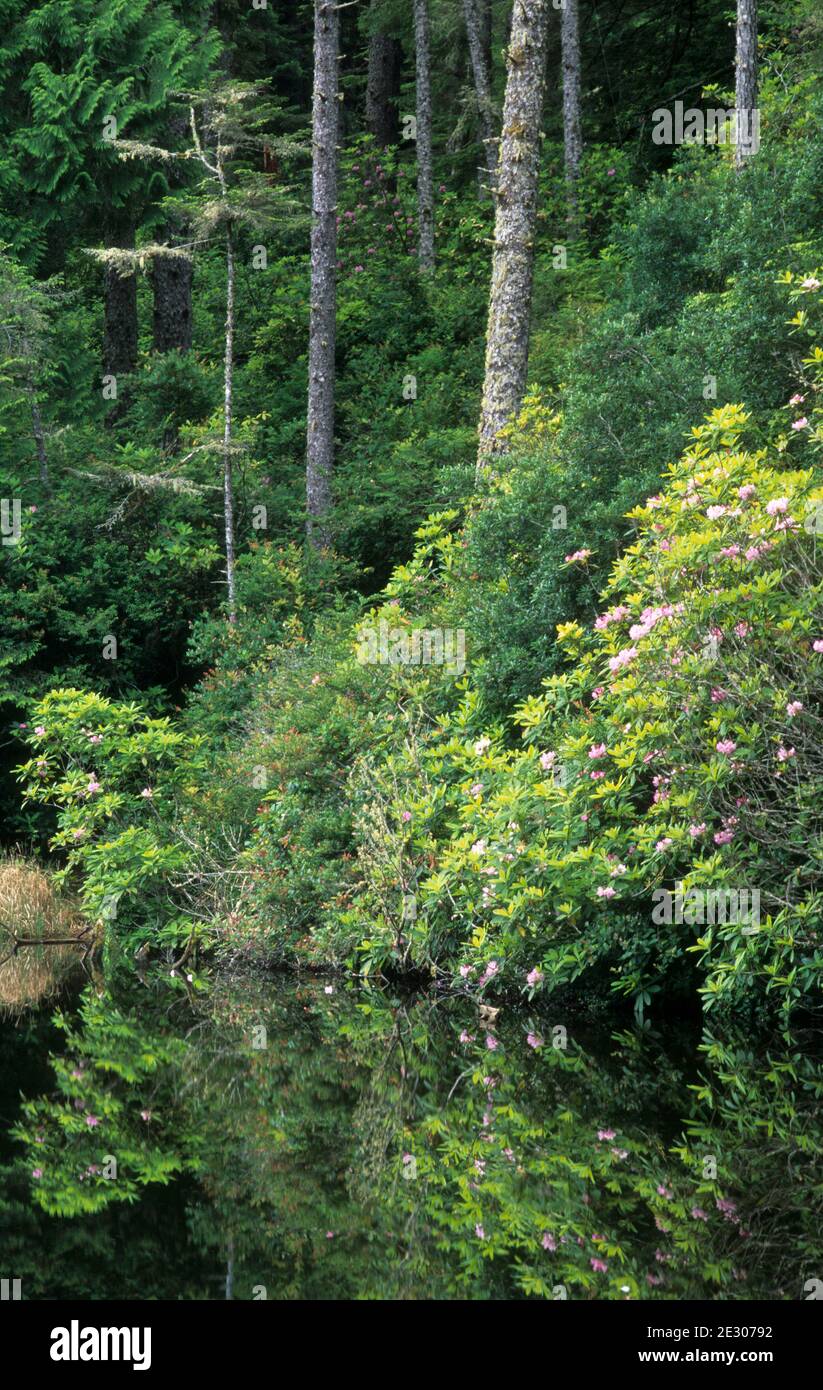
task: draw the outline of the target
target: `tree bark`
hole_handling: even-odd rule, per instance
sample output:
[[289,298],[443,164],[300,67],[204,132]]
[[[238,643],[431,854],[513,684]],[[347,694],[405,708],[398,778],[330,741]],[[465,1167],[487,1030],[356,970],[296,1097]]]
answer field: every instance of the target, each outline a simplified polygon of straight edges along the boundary
[[567,203],[569,222],[576,226],[579,175],[583,148],[581,94],[581,62],[578,17],[578,0],[565,0],[561,13],[561,56],[563,76],[563,112],[565,171]]
[[234,342],[235,326],[235,267],[233,233],[230,225],[226,234],[226,266],[227,280],[224,373],[224,419],[223,452],[224,477],[223,481],[224,501],[224,520],[229,622],[235,624],[237,615],[236,592],[232,443]]
[[[106,268],[104,278],[104,330],[103,357],[104,373],[118,379],[133,372],[137,363],[138,334],[136,277],[133,273],[122,276],[112,269]],[[105,234],[105,246],[131,248],[135,245],[134,226],[109,225]],[[118,380],[117,404],[108,417],[110,421],[116,418],[122,405],[122,396]]]
[[492,0],[478,0],[480,19],[480,31],[484,65],[491,78],[493,67],[493,27]]
[[491,92],[490,42],[487,47],[486,21],[490,18],[490,10],[483,0],[462,0],[478,110],[478,117],[484,150],[484,161],[488,176],[490,190],[494,190],[496,182],[499,143],[496,131],[496,122]]
[[[382,32],[374,32],[370,35],[368,54],[368,71],[366,93],[366,126],[379,146],[384,148],[399,143],[399,123],[398,102],[400,91],[401,59],[401,46],[397,40]],[[372,0],[372,13],[377,9],[377,0]]]
[[331,545],[330,512],[334,446],[335,390],[337,215],[337,149],[339,122],[338,67],[339,39],[339,14],[336,5],[328,0],[314,0],[314,75],[312,121],[313,158],[312,177],[311,278],[308,363],[307,468],[306,479],[308,540],[317,550]]
[[155,350],[159,352],[178,351],[185,352],[192,348],[192,263],[190,259],[179,256],[159,256],[154,259],[153,272],[154,310],[153,315],[153,341]]
[[507,80],[503,116],[483,394],[479,430],[478,469],[495,453],[506,449],[498,434],[519,409],[527,379],[535,226],[540,147],[540,127],[544,90],[550,0],[515,0],[507,65]]
[[759,141],[757,39],[758,27],[757,0],[737,0],[736,52],[736,144],[735,161],[738,169],[742,168],[746,160],[758,149]]
[[45,439],[40,408],[33,378],[30,374],[27,385],[32,419],[32,428],[38,460],[40,482],[47,493],[51,493],[51,488]]
[[427,0],[414,0],[414,21],[416,68],[416,133],[418,224],[418,257],[421,268],[427,271],[433,267],[435,259],[432,122],[429,25]]

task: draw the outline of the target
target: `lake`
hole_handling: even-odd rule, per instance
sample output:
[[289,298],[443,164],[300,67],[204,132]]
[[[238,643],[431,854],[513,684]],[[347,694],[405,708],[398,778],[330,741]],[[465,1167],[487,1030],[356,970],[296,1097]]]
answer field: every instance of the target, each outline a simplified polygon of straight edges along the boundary
[[0,1023],[0,1237],[2,1274],[21,1279],[22,1298],[151,1299],[799,1299],[820,1271],[821,1186],[816,1108],[822,1086],[817,1039],[803,1034],[752,1041],[744,1028],[706,1031],[698,1021],[633,1020],[568,1005],[533,1013],[506,1006],[491,1019],[467,999],[310,977],[244,975],[217,979],[196,995],[177,982],[130,982],[102,993],[94,983],[62,1005]]

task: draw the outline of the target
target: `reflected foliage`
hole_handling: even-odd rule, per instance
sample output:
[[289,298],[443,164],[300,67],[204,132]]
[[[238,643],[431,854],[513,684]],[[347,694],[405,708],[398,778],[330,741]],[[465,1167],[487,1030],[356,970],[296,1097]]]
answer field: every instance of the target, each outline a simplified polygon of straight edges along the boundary
[[304,981],[221,980],[193,1003],[150,982],[128,997],[87,991],[76,1012],[7,1028],[2,1041],[6,1078],[18,1068],[26,1094],[0,1180],[0,1224],[25,1296],[293,1299],[798,1299],[820,1261],[820,1145],[813,1121],[822,1082],[813,1039],[777,1036],[759,1049],[732,1033],[698,1036],[686,1026],[604,1033],[571,1009],[561,1018],[502,1014],[489,1022],[470,1001]]

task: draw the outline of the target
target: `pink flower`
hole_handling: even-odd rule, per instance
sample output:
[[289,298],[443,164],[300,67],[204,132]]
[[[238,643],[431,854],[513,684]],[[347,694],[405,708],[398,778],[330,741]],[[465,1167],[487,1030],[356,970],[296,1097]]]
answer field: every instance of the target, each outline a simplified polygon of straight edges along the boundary
[[483,783],[476,783],[471,786],[470,791],[470,795],[474,796],[478,796],[482,794],[483,790]]
[[41,736],[45,735],[46,731],[45,727],[41,725],[35,727],[34,732],[36,735]]
[[412,819],[412,815],[410,811],[404,810],[401,815],[401,819],[404,823],[408,823]]
[[786,712],[789,717],[793,717],[802,711],[804,707],[802,702],[798,700],[795,700],[788,703],[786,707]]
[[672,1199],[673,1195],[673,1191],[664,1184],[662,1183],[658,1185],[656,1190],[658,1194],[668,1200]]
[[542,970],[535,966],[527,975],[526,979],[529,986],[534,987],[543,980],[544,976]]
[[603,1129],[597,1131],[597,1138],[601,1141],[612,1141],[616,1136],[616,1132],[612,1129]]
[[742,500],[746,501],[747,500],[756,494],[756,487],[752,484],[745,484],[738,489],[738,497]]
[[596,1272],[607,1272],[608,1268],[608,1263],[602,1259],[596,1258],[591,1258],[590,1262],[592,1269]]
[[551,1232],[544,1231],[542,1236],[541,1243],[543,1248],[552,1252],[557,1249],[557,1243],[555,1238]]
[[585,563],[592,553],[590,549],[583,548],[565,556],[565,563],[569,564],[578,562]]
[[101,790],[101,785],[93,776],[88,783],[87,792],[90,794],[95,794]]
[[701,1207],[696,1206],[692,1208],[690,1213],[693,1219],[707,1221],[708,1219],[708,1215]]
[[726,505],[716,505],[708,506],[706,514],[709,520],[714,520],[718,519],[726,513],[727,509]]
[[470,1035],[464,1028],[459,1035],[459,1041],[464,1044],[475,1042],[475,1035]]
[[485,1040],[485,1044],[488,1050],[492,1051],[497,1050],[499,1044],[497,1039],[491,1034],[487,1034]]
[[94,1115],[90,1114],[85,1117],[85,1121],[88,1127],[93,1128],[100,1124],[99,1118]]
[[805,395],[796,392],[789,400],[789,405],[794,406],[801,404],[805,401]]
[[659,852],[664,852],[674,841],[669,837],[665,837],[656,842],[656,850]]
[[786,497],[773,499],[766,504],[766,511],[769,515],[773,516],[779,513],[785,513],[788,507],[789,503]]
[[735,752],[737,745],[732,739],[720,739],[715,745],[718,752],[724,755],[729,755]]
[[730,843],[734,837],[734,831],[730,829],[726,829],[715,833],[713,837],[714,842],[718,845],[722,845]]
[[744,621],[736,623],[734,630],[735,634],[741,639],[746,637],[750,631],[750,625]]
[[795,757],[796,755],[796,751],[794,747],[787,748],[781,745],[778,749],[777,756],[779,761],[784,762]]
[[484,736],[474,744],[474,751],[477,757],[484,755],[490,746],[490,739]]
[[479,1222],[475,1227],[475,1234],[477,1238],[481,1240],[485,1240],[485,1233],[484,1228]]
[[153,799],[153,790],[149,787],[145,787],[140,794],[142,798],[149,799]]
[[140,1112],[142,1118],[145,1122],[149,1122],[152,1117],[152,1113],[150,1109],[145,1109]]
[[598,886],[597,891],[597,897],[605,899],[609,899],[615,896],[616,891],[614,887],[610,885]]
[[531,1032],[527,1034],[527,1044],[534,1049],[538,1049],[543,1046],[543,1038]]
[[591,692],[591,699],[597,699],[601,698],[604,692],[604,688],[602,685],[594,688]]
[[39,1168],[34,1168],[32,1171],[32,1176],[34,1179],[38,1179],[42,1178],[43,1174],[43,1170]]
[[462,978],[467,978],[472,971],[473,967],[467,964],[459,966],[459,972]]
[[689,828],[689,833],[692,838],[697,838],[706,833],[707,827],[705,823],[691,824]]
[[557,755],[555,751],[548,751],[541,754],[540,759],[541,768],[546,771],[551,770],[554,765]]
[[813,650],[817,653],[823,653],[823,639],[815,639],[813,643]]
[[792,422],[792,429],[797,431],[808,428],[809,422],[806,417],[802,417]]
[[620,605],[612,610],[607,611],[597,617],[594,625],[597,630],[604,630],[610,623],[623,620],[630,617],[630,610],[624,605]]
[[336,1234],[332,1231],[330,1230],[326,1232],[326,1239],[333,1239],[335,1235]]
[[629,647],[622,650],[609,660],[609,667],[612,672],[617,671],[637,657],[638,653],[636,647]]
[[598,759],[604,757],[606,754],[606,747],[605,743],[592,745],[589,750],[588,755],[589,759]]
[[815,291],[821,287],[821,282],[815,276],[809,276],[802,281],[800,288],[807,292]]

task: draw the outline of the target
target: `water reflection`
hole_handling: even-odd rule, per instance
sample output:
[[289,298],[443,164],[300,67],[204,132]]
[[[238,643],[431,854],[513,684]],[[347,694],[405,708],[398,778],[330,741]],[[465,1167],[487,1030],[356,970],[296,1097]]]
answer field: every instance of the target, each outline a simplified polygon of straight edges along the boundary
[[698,1037],[682,1029],[627,1031],[589,1027],[584,1016],[526,1018],[514,1011],[484,1021],[470,1002],[324,984],[245,979],[218,982],[198,1005],[146,989],[116,997],[87,990],[75,1015],[4,1029],[2,1121],[8,1122],[19,1088],[28,1096],[0,1171],[0,1218],[5,1259],[29,1297],[234,1298],[550,1298],[802,1298],[805,1281],[819,1275],[821,1191],[815,1109],[822,1079],[811,1038],[776,1038],[759,1049],[734,1035]]

